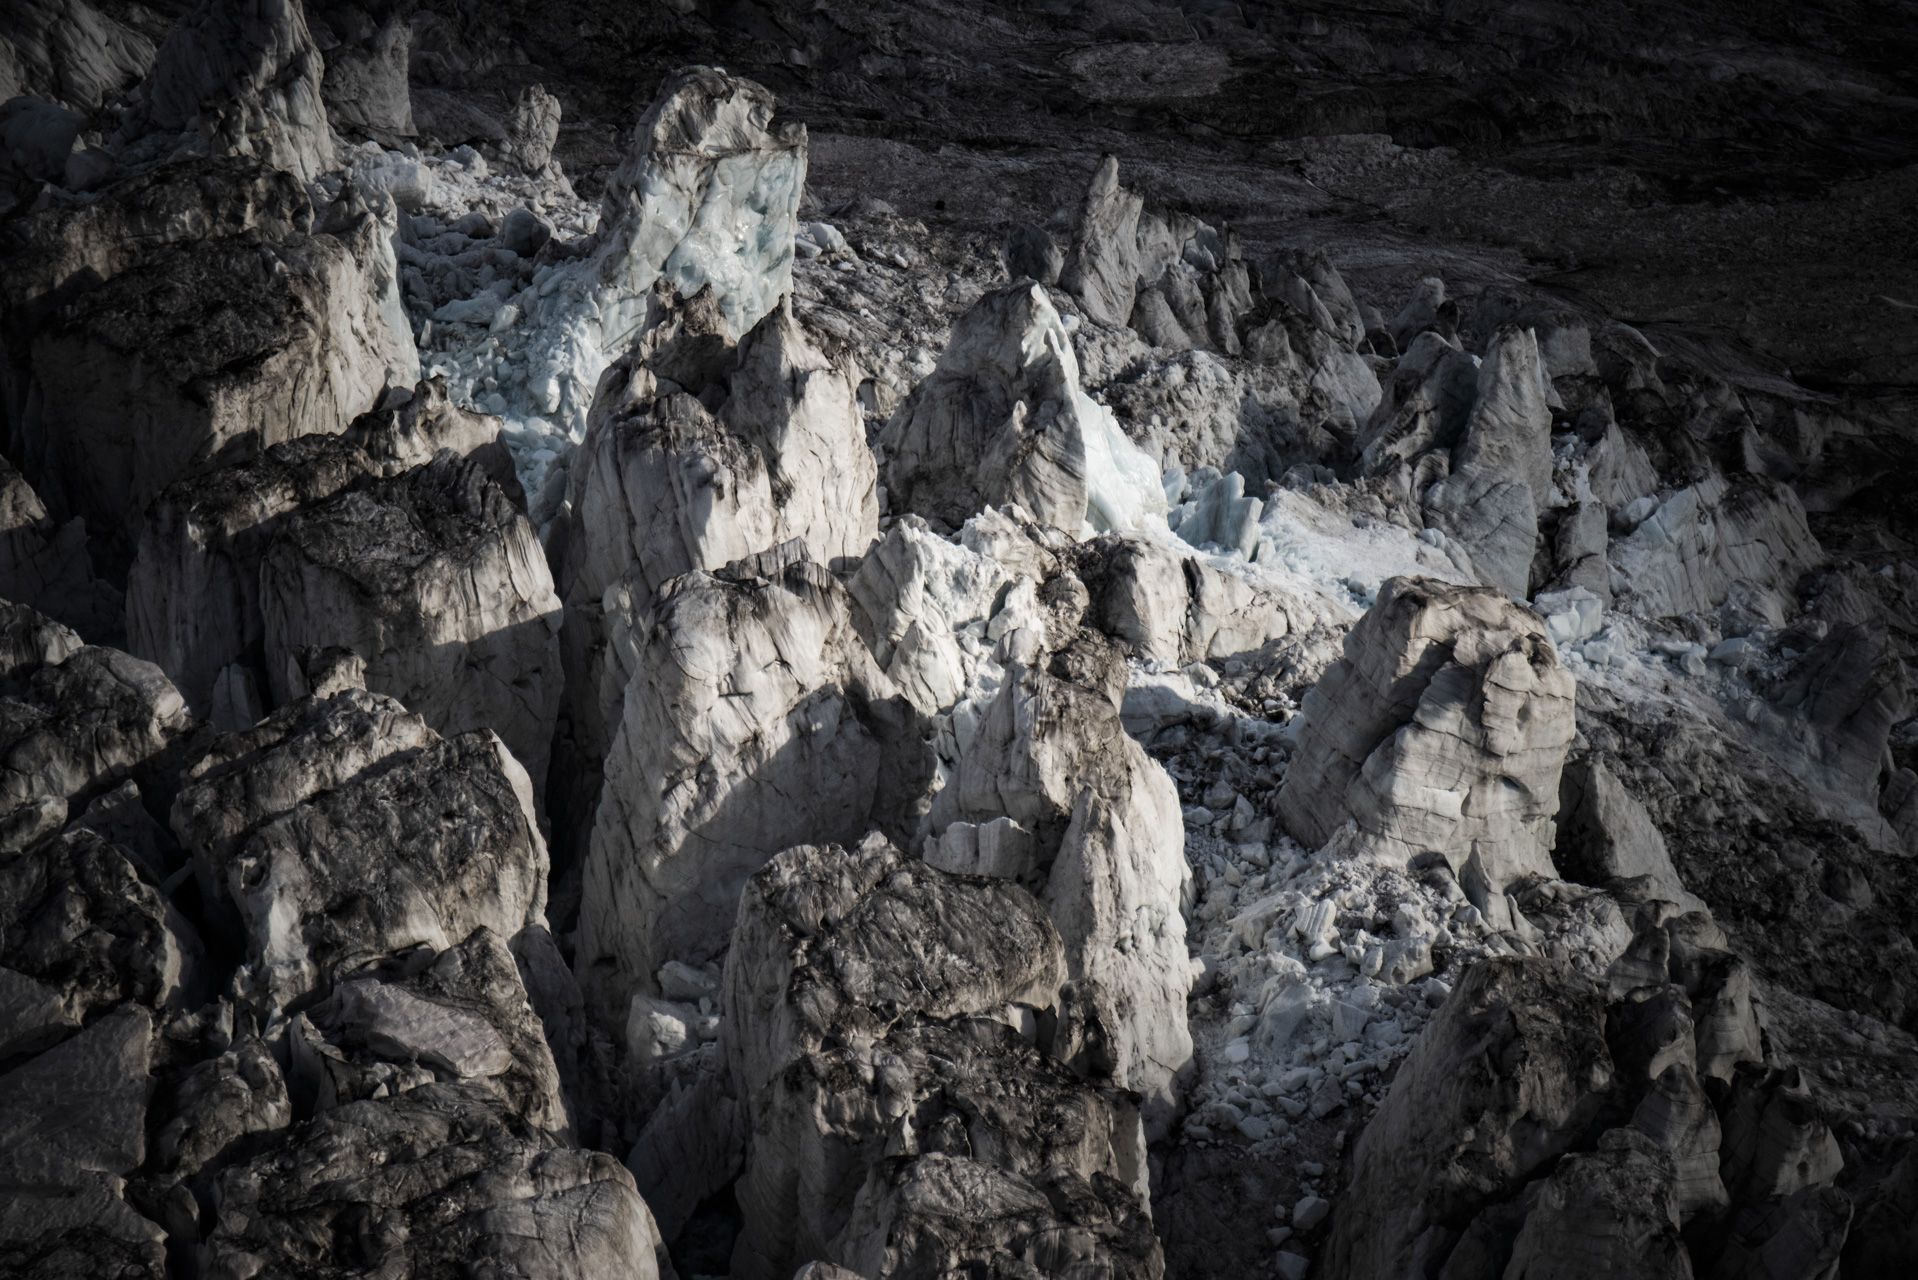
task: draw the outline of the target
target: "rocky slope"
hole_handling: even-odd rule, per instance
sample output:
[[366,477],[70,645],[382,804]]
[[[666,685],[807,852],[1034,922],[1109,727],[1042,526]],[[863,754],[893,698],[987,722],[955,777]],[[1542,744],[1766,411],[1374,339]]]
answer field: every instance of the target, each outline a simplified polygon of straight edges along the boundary
[[1190,3],[518,5],[517,0],[10,0],[0,38],[0,497],[0,1275],[896,1278],[1713,1276],[1722,1280],[1902,1276],[1918,1197],[1918,764],[1913,265],[1899,220],[1912,175],[1911,18],[1845,7],[1679,13]]

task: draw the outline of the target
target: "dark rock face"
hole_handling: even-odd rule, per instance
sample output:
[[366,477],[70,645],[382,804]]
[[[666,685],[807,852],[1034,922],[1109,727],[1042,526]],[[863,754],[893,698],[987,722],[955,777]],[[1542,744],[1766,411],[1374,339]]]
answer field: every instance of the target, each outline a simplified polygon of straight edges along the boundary
[[183,1181],[198,1200],[211,1202],[211,1182],[225,1166],[276,1144],[293,1121],[294,1113],[282,1070],[266,1044],[251,1037],[237,1041],[222,1053],[191,1065],[174,1084],[169,1104],[170,1118],[156,1136],[152,1165],[162,1178]]
[[1613,1064],[1602,1034],[1602,1004],[1597,991],[1543,964],[1519,961],[1478,965],[1447,1001],[1444,1014],[1421,1039],[1354,1155],[1354,1192],[1336,1226],[1326,1263],[1336,1275],[1382,1274],[1414,1268],[1421,1242],[1433,1225],[1468,1220],[1480,1205],[1510,1196],[1581,1137],[1613,1083]]
[[480,1083],[493,1091],[507,1112],[540,1129],[563,1135],[569,1127],[555,1064],[506,943],[483,925],[457,946],[444,950],[416,974],[400,976],[418,960],[410,955],[396,972],[374,973],[337,984],[329,998],[302,1014],[294,1030],[294,1086],[321,1111],[394,1088],[408,1070]]
[[[526,1275],[565,1277],[616,1274],[650,1279],[659,1275],[656,1231],[624,1168],[608,1155],[557,1147],[548,1136],[514,1125],[496,1112],[483,1089],[430,1082],[395,1098],[347,1103],[295,1130],[281,1149],[223,1174],[220,1195],[227,1212],[206,1243],[210,1274],[235,1275],[259,1267],[284,1275],[341,1276],[384,1263],[423,1273],[483,1258]],[[352,1250],[315,1256],[309,1241],[343,1232],[357,1238]],[[361,1236],[358,1223],[382,1223],[383,1231]]]
[[78,826],[12,859],[0,872],[0,913],[5,914],[3,962],[10,1020],[3,1057],[36,1050],[129,1000],[158,1014],[197,1006],[204,997],[205,956],[194,930],[151,884],[144,882],[127,854],[97,833]]
[[928,1276],[1010,1255],[1051,1270],[1074,1256],[1115,1276],[1160,1275],[1162,1264],[1141,1203],[1143,1140],[1131,1095],[1078,1079],[1057,1057],[1070,1021],[1062,945],[1038,903],[1010,883],[951,876],[903,857],[875,837],[856,849],[805,847],[785,851],[749,883],[727,972],[729,1003],[740,1023],[730,1066],[743,1091],[750,1131],[748,1160],[740,1191],[746,1226],[733,1260],[735,1274],[779,1276],[805,1258],[837,1259],[863,1276]]
[[[230,1000],[207,1003],[209,958],[168,898],[185,872],[156,889],[143,875],[168,871],[169,853],[137,859],[101,834],[140,829],[110,804],[93,804],[77,824],[9,856],[4,872],[7,1103],[0,1121],[0,1159],[22,1197],[5,1222],[7,1255],[35,1274],[108,1263],[163,1271],[170,1241],[194,1250],[217,1275],[257,1263],[282,1271],[349,1264],[299,1246],[315,1221],[418,1218],[439,1231],[401,1231],[419,1258],[496,1256],[515,1250],[551,1274],[658,1274],[658,1235],[628,1173],[612,1159],[569,1150],[570,1113],[542,1019],[531,1007],[508,937],[543,931],[544,858],[527,777],[491,734],[443,740],[392,701],[353,688],[295,703],[247,734],[216,739],[186,774],[174,823],[203,877],[196,912],[246,959]],[[88,653],[50,624],[20,617],[25,664],[48,657],[85,667]],[[459,1188],[402,1171],[417,1160],[468,1170]],[[266,1041],[235,1028],[298,998],[301,1012],[271,1018]],[[349,1166],[391,1178],[344,1189],[335,1175]],[[333,1192],[274,1189],[305,1175]],[[243,1200],[254,1208],[243,1219],[211,1213]],[[29,687],[47,698],[52,667],[42,667]],[[138,670],[146,665],[106,650],[103,663]],[[526,1184],[496,1177],[517,1162]],[[109,748],[115,737],[96,728],[91,739]]]
[[285,176],[215,165],[203,171],[140,181],[81,212],[51,211],[28,218],[32,266],[8,301],[9,437],[27,475],[58,520],[82,516],[111,550],[108,566],[124,575],[147,505],[167,484],[187,474],[305,434],[339,432],[395,376],[418,368],[411,337],[382,305],[396,284],[386,226],[362,203],[349,201],[324,210],[318,228],[305,193]]
[[292,175],[243,160],[189,159],[126,177],[90,202],[54,206],[18,220],[14,259],[6,283],[9,309],[39,307],[24,318],[37,321],[67,293],[76,293],[128,269],[154,248],[182,242],[256,233],[266,240],[280,240],[310,229],[311,209],[300,202],[301,191]]
[[325,64],[320,90],[329,123],[343,133],[368,137],[389,146],[417,136],[408,81],[408,66],[412,40],[412,3],[327,3],[320,0],[306,6],[308,24]]
[[150,70],[156,50],[151,38],[82,0],[67,4],[46,0],[14,4],[9,10],[10,29],[6,37],[6,78],[0,81],[0,98],[7,100],[20,96],[65,105],[77,112],[94,111],[138,82]]
[[260,6],[236,0],[208,0],[183,16],[159,51],[144,90],[143,116],[147,128],[165,136],[197,126],[213,153],[251,156],[308,182],[332,166],[334,158],[321,91],[323,62],[300,6]]
[[1798,1067],[1768,1066],[1745,961],[1713,944],[1724,941],[1704,911],[1675,916],[1664,902],[1641,910],[1638,933],[1599,987],[1542,960],[1492,961],[1473,966],[1415,1047],[1354,1153],[1353,1187],[1335,1217],[1325,1261],[1332,1275],[1366,1275],[1394,1269],[1443,1275],[1600,1275],[1623,1268],[1652,1275],[1687,1276],[1695,1266],[1734,1276],[1792,1255],[1816,1274],[1837,1258],[1852,1212],[1850,1197],[1833,1183],[1845,1163],[1825,1114]]
[[125,625],[124,597],[111,586],[95,577],[86,546],[86,524],[82,517],[57,525],[38,496],[17,470],[9,464],[0,467],[0,597],[29,606],[102,644],[118,637]]
[[[296,702],[246,733],[223,738],[190,770],[173,819],[209,897],[235,911],[248,942],[248,993],[270,1009],[325,990],[368,957],[425,942],[442,949],[483,925],[509,938],[543,917],[545,849],[533,815],[528,778],[494,735],[481,731],[443,740],[388,698],[350,689],[333,697]],[[343,738],[366,754],[351,762],[331,749]],[[383,854],[394,847],[408,849],[406,862],[397,865]]]
[[1910,953],[1889,940],[1908,929],[1907,857],[1881,849],[1824,813],[1805,787],[1763,754],[1685,723],[1634,724],[1611,699],[1581,695],[1592,704],[1585,734],[1643,802],[1671,851],[1673,868],[1686,887],[1710,905],[1738,947],[1783,986],[1900,1026],[1911,1026],[1911,994],[1918,989]]
[[145,1129],[153,1023],[147,1011],[133,1006],[113,1014],[1,1077],[7,1086],[0,1112],[0,1166],[9,1188],[9,1207],[0,1236],[1,1257],[23,1274],[85,1275],[87,1267],[120,1266],[137,1275],[165,1275],[165,1231],[136,1212],[121,1197],[125,1175],[135,1172],[147,1154]]
[[129,778],[148,782],[159,796],[169,794],[195,723],[177,690],[156,667],[117,650],[80,644],[76,635],[25,606],[9,605],[7,621],[9,694],[0,705],[7,745],[0,759],[0,803],[6,806],[4,842],[16,851],[64,825],[70,813]]

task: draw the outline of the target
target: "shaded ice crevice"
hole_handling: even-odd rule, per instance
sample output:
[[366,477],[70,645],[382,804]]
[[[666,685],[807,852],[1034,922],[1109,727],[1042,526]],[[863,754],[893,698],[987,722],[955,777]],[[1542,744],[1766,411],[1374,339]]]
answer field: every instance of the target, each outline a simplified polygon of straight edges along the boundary
[[490,172],[484,160],[464,147],[444,157],[411,155],[366,144],[347,156],[347,172],[364,189],[386,192],[411,212],[408,231],[395,237],[408,318],[419,347],[420,376],[444,378],[453,403],[503,419],[500,438],[510,451],[537,526],[547,523],[564,495],[565,461],[582,436],[595,382],[610,360],[590,274],[595,254],[542,266],[524,280],[520,256],[476,223],[498,224],[514,209],[529,209],[568,248],[598,231],[600,214],[596,205],[578,198],[556,168],[535,177]]

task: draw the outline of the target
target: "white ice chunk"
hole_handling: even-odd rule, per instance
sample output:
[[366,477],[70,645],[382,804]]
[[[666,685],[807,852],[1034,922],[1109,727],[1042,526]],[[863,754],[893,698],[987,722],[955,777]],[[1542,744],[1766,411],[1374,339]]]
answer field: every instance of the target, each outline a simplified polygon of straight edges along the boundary
[[1561,591],[1540,593],[1534,600],[1538,610],[1545,615],[1547,632],[1554,643],[1563,650],[1597,634],[1604,624],[1604,604],[1595,594],[1583,588],[1573,587]]

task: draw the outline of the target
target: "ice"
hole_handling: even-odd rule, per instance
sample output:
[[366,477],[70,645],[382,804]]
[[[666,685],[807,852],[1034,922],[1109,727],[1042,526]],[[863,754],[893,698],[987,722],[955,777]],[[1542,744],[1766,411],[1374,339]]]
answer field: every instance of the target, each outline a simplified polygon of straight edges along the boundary
[[[564,502],[566,471],[583,432],[600,375],[638,334],[654,283],[667,279],[686,296],[710,285],[735,337],[744,334],[788,294],[807,155],[803,129],[769,130],[770,100],[715,72],[682,73],[640,123],[631,148],[600,208],[578,199],[555,164],[536,177],[490,173],[483,159],[464,147],[445,157],[412,157],[369,145],[354,152],[354,170],[364,187],[418,193],[425,210],[402,257],[417,271],[478,273],[480,286],[417,317],[431,346],[426,372],[445,377],[455,402],[500,416],[536,524],[543,530]],[[528,281],[528,262],[491,237],[515,214],[545,219],[555,233]]]
[[1264,506],[1260,499],[1245,497],[1245,478],[1237,471],[1215,478],[1191,501],[1182,504],[1168,515],[1168,524],[1187,544],[1202,548],[1213,545],[1251,558],[1257,551],[1259,539],[1259,519]]
[[1708,656],[1711,662],[1741,670],[1749,667],[1755,663],[1761,652],[1760,647],[1751,640],[1743,636],[1724,639],[1711,649]]
[[486,291],[468,299],[457,299],[446,304],[432,313],[432,320],[443,323],[461,323],[490,326],[503,305],[503,300],[498,293]]
[[1630,644],[1609,625],[1594,637],[1579,646],[1578,651],[1586,662],[1596,667],[1622,667],[1631,661]]
[[[1380,584],[1394,576],[1424,576],[1467,585],[1477,580],[1413,529],[1353,514],[1337,505],[1346,493],[1342,486],[1327,486],[1329,506],[1310,494],[1287,488],[1273,489],[1258,516],[1256,549],[1250,561],[1235,551],[1205,557],[1216,568],[1280,590],[1322,598],[1326,619],[1352,621],[1375,601]],[[1233,493],[1229,485],[1219,492],[1222,499]]]
[[1646,495],[1634,499],[1624,505],[1615,515],[1614,522],[1620,533],[1629,533],[1635,530],[1660,509],[1660,499],[1653,496]]
[[[1085,427],[1088,492],[1088,520],[1098,532],[1133,530],[1163,523],[1166,507],[1157,466],[1149,456],[1128,438],[1111,411],[1079,390],[1075,368],[1074,385]],[[1062,350],[1069,356],[1072,348],[1067,343]]]
[[644,318],[647,296],[656,279],[670,280],[685,297],[711,283],[732,331],[742,336],[790,291],[799,198],[805,178],[804,147],[770,154],[756,150],[718,158],[703,189],[687,190],[681,156],[650,162],[637,185],[637,226],[616,226],[596,263],[595,278],[604,283],[594,298],[609,350],[617,352],[630,342]]
[[1566,649],[1597,634],[1604,625],[1605,610],[1602,600],[1589,590],[1576,587],[1554,592],[1540,592],[1534,602],[1540,613],[1545,615],[1548,635],[1560,649]]
[[389,196],[402,208],[413,214],[433,202],[436,183],[432,166],[416,156],[409,156],[399,151],[385,152],[375,143],[367,142],[358,149],[351,160],[351,168],[363,190],[381,192]]
[[816,221],[805,224],[803,234],[814,247],[826,253],[839,252],[847,249],[847,243],[842,233],[830,224],[822,221]]
[[1042,286],[1032,285],[1036,301],[1031,328],[1022,336],[1029,364],[1047,350],[1057,362],[1072,413],[1080,425],[1086,458],[1087,500],[1086,522],[1094,533],[1117,531],[1164,531],[1167,500],[1158,464],[1128,437],[1111,410],[1084,391],[1079,363],[1068,329]]

